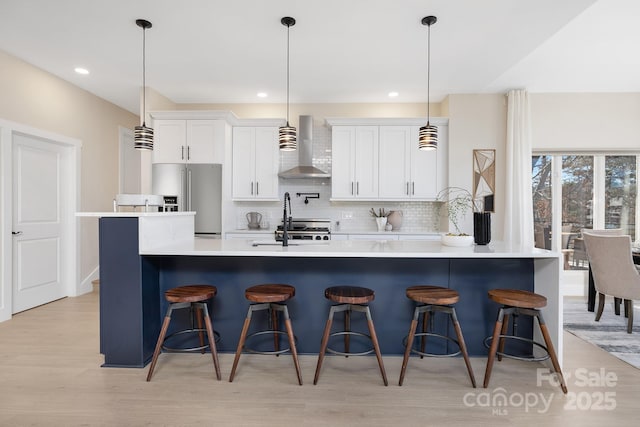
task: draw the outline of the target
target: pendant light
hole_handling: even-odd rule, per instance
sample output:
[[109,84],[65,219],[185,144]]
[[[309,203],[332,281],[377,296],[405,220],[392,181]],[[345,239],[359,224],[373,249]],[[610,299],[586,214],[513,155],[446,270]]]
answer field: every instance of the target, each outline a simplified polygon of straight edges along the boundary
[[137,19],[136,24],[143,29],[143,39],[142,62],[143,66],[142,69],[142,88],[143,88],[141,125],[134,128],[134,148],[142,150],[153,150],[153,130],[151,127],[147,127],[145,122],[146,112],[146,71],[145,66],[146,59],[145,55],[146,41],[145,34],[147,29],[152,27],[151,22],[143,19]]
[[430,48],[430,32],[431,26],[437,22],[437,18],[434,16],[427,16],[422,19],[422,24],[428,26],[428,36],[427,59],[427,124],[419,129],[419,143],[418,148],[421,150],[433,150],[437,148],[438,138],[438,131],[437,127],[430,124]]
[[286,118],[286,126],[279,128],[279,147],[281,151],[293,151],[297,149],[297,129],[289,124],[289,31],[291,26],[295,25],[296,22],[294,18],[290,17],[283,17],[281,20],[282,25],[287,26],[287,73],[286,103],[287,107]]

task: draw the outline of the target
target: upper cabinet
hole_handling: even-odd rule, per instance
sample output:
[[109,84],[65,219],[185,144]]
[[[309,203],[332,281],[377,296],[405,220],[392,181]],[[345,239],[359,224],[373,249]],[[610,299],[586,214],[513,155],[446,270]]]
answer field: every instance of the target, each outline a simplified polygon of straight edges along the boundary
[[[380,126],[380,135],[379,153],[380,161],[380,172],[385,177],[379,181],[379,198],[386,200],[426,200],[435,199],[443,186],[444,178],[444,162],[440,162],[444,148],[441,142],[438,149],[426,151],[418,149],[419,126]],[[446,127],[439,127],[439,141],[447,140]]]
[[225,122],[221,120],[193,120],[171,119],[154,120],[154,148],[152,156],[153,163],[223,163],[224,157],[224,142]]
[[369,199],[378,197],[378,126],[334,126],[332,130],[332,199]]
[[424,125],[423,119],[327,119],[327,123],[332,127],[332,200],[352,200],[356,199],[402,201],[411,200],[418,201],[435,200],[440,190],[446,187],[448,140],[448,127],[446,119],[435,119],[430,122],[438,127],[439,137],[438,150],[424,151],[418,149],[418,134],[420,126]]
[[278,172],[279,164],[278,127],[234,127],[232,143],[232,173],[233,177],[232,196],[234,200],[278,200]]

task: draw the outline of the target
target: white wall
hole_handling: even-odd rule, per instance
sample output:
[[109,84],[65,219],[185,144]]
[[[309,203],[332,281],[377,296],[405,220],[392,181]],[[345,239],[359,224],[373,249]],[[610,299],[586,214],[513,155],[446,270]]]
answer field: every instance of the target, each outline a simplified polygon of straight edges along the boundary
[[[0,50],[0,118],[41,130],[80,140],[82,144],[81,156],[80,211],[112,211],[112,199],[118,191],[118,174],[119,126],[131,129],[137,124],[138,118],[133,114],[10,55]],[[98,228],[96,219],[81,219],[80,224],[80,280],[93,273],[98,265]]]
[[556,151],[564,149],[579,150],[640,150],[640,93],[618,94],[604,94],[584,93],[582,94],[532,94],[530,98],[533,129],[532,136],[534,149]]

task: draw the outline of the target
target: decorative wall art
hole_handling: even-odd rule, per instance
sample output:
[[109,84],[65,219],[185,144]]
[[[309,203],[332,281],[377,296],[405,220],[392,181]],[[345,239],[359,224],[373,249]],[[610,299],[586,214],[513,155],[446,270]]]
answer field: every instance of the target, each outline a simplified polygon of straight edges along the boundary
[[495,178],[495,149],[473,149],[473,169],[474,173],[473,192],[473,196],[474,200],[481,200],[483,207],[482,211],[489,212],[494,212]]

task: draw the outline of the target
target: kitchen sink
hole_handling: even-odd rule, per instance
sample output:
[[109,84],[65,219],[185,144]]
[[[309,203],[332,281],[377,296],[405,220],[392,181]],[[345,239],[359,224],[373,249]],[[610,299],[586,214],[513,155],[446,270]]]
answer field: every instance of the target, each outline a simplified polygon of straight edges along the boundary
[[[291,246],[299,246],[320,245],[328,245],[329,241],[302,240],[289,240],[288,245]],[[251,242],[251,245],[255,247],[260,246],[282,246],[282,241],[277,241],[274,239],[270,240],[255,240]]]

